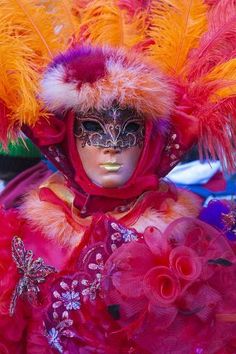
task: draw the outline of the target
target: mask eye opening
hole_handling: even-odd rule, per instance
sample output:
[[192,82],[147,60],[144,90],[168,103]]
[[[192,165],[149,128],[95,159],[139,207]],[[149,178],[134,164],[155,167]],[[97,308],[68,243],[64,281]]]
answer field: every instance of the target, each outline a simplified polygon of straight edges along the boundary
[[88,132],[96,133],[100,133],[103,132],[103,129],[99,122],[92,120],[83,120],[81,123],[84,129]]
[[142,125],[136,122],[131,122],[127,124],[124,129],[124,132],[129,133],[134,133],[140,130],[141,126]]

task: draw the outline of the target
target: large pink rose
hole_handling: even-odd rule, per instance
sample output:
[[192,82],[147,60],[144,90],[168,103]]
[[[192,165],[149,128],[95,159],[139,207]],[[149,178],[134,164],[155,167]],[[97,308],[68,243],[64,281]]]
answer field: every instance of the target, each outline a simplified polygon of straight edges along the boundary
[[157,303],[161,305],[168,305],[174,302],[180,293],[180,284],[178,279],[172,271],[168,267],[162,266],[152,268],[145,276],[144,281],[144,291],[147,298],[154,303]]
[[143,295],[143,291],[142,282],[145,275],[151,268],[155,267],[155,258],[152,254],[148,247],[144,243],[136,242],[132,242],[123,245],[116,250],[107,261],[105,265],[104,272],[106,276],[103,281],[103,287],[106,288],[106,286],[110,287],[110,280],[114,287],[120,294],[120,295],[133,298],[137,298]]
[[175,248],[171,251],[169,256],[170,266],[173,271],[176,275],[178,277],[184,279],[188,281],[193,281],[197,279],[201,273],[202,267],[201,259],[200,258],[193,249],[190,248],[185,246],[180,246]]

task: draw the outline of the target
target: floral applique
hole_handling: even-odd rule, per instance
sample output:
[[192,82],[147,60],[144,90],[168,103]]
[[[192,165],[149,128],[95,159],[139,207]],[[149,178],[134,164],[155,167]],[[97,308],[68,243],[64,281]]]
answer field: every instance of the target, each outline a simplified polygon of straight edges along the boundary
[[65,314],[64,317],[56,326],[49,329],[47,330],[46,328],[46,337],[50,346],[56,350],[60,353],[64,352],[62,341],[63,337],[66,338],[71,338],[75,336],[75,334],[70,328],[73,324],[73,320],[67,318]]
[[[221,232],[197,219],[182,217],[169,224],[163,233],[153,227],[146,228],[142,238],[135,242],[125,243],[114,252],[107,261],[102,275],[103,279],[101,293],[108,308],[113,307],[112,317],[116,316],[120,321],[122,328],[129,328],[129,336],[135,340],[140,346],[140,352],[145,351],[147,340],[154,353],[194,353],[198,354],[209,353],[208,348],[209,328],[212,328],[212,343],[214,343],[214,332],[220,336],[223,331],[224,326],[230,311],[230,316],[235,313],[234,297],[235,291],[235,266],[236,257],[234,251]],[[184,340],[179,341],[175,338],[186,338],[184,350],[182,350]],[[228,307],[221,307],[227,296]],[[189,338],[189,328],[193,329],[194,334]],[[235,329],[235,324],[230,328]]]
[[101,283],[101,279],[102,277],[100,273],[97,273],[96,276],[95,280],[91,281],[87,279],[83,279],[81,282],[82,285],[86,287],[82,290],[82,295],[84,296],[88,296],[91,301],[93,301],[96,299],[98,291],[99,291]]
[[112,236],[110,236],[112,242],[111,247],[112,251],[113,251],[118,247],[117,243],[125,243],[138,240],[137,239],[137,235],[134,231],[114,222],[112,222],[111,225],[112,229],[116,231],[110,235]]
[[99,248],[93,248],[87,252],[86,256],[83,258],[88,260],[85,262],[84,260],[85,268],[85,272],[86,270],[88,275],[86,278],[86,276],[81,280],[81,284],[83,287],[81,294],[85,297],[89,297],[90,301],[94,301],[95,300],[100,289],[101,280],[102,276],[102,270],[103,272],[105,262],[108,257],[108,255],[102,250],[104,250],[102,246],[97,247]]
[[[76,336],[73,326],[73,321],[77,311],[83,310],[83,305],[93,302],[101,297],[100,291],[101,287],[102,275],[106,262],[116,248],[119,248],[122,244],[137,240],[138,236],[134,231],[114,222],[106,219],[105,222],[103,221],[101,227],[97,224],[97,228],[105,232],[104,242],[101,241],[87,247],[79,256],[75,265],[76,273],[61,276],[54,282],[52,292],[52,301],[47,313],[47,319],[45,320],[46,334],[47,339],[51,347],[58,351],[59,353],[63,353],[67,344],[66,338],[72,338]],[[68,324],[69,330],[64,326]],[[95,232],[93,228],[92,232]]]
[[81,307],[81,293],[79,277],[76,279],[69,276],[65,276],[65,277],[57,279],[53,286],[52,298],[52,302],[49,308],[47,318],[44,323],[45,329],[45,334],[49,344],[52,348],[56,350],[60,353],[64,353],[64,349],[63,340],[67,338],[71,338],[75,337],[75,333],[73,330],[73,321],[70,317],[72,311],[78,311]]
[[53,293],[53,297],[55,298],[55,302],[53,302],[52,306],[54,310],[53,315],[54,319],[55,318],[59,317],[56,311],[58,308],[63,308],[63,315],[69,316],[68,315],[68,311],[72,310],[76,310],[80,309],[81,303],[80,298],[80,294],[77,288],[78,284],[78,280],[73,280],[69,286],[65,281],[61,281],[59,284],[60,288],[60,290],[55,290]]
[[25,295],[29,302],[33,304],[37,304],[38,296],[40,290],[38,284],[44,283],[48,275],[56,272],[56,269],[53,267],[45,264],[42,258],[33,259],[33,254],[32,250],[26,250],[23,241],[18,237],[14,237],[12,241],[12,257],[16,264],[18,271],[21,276],[15,288],[10,305],[9,312],[11,316],[14,314],[17,300],[21,295]]

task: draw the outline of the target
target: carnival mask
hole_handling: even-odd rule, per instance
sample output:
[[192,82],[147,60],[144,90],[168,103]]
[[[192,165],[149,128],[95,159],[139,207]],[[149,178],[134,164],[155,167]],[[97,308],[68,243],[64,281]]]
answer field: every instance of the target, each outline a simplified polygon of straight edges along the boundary
[[91,112],[84,116],[77,116],[77,121],[75,127],[75,134],[82,142],[84,147],[86,145],[104,148],[111,147],[123,149],[138,146],[142,146],[144,138],[144,121],[143,117],[138,115],[134,110],[128,109],[123,110],[115,106],[108,110],[105,110],[101,112]]
[[77,139],[77,147],[85,171],[88,177],[97,185],[107,188],[112,188],[121,186],[129,180],[135,170],[142,149],[144,138],[144,118],[131,109],[123,109],[115,106],[110,109],[99,112],[89,112],[86,116],[77,114],[75,125],[75,135]]

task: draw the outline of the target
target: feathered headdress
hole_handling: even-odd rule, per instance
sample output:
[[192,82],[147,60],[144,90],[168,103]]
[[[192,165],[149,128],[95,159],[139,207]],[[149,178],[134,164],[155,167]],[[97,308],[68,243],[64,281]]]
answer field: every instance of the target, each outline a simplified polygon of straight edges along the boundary
[[[236,128],[236,6],[233,0],[206,1],[200,0],[152,0],[140,1],[76,0],[72,2],[68,0],[2,0],[0,8],[0,108],[1,120],[0,135],[2,140],[14,137],[21,126],[25,125],[32,128],[41,121],[54,119],[48,112],[66,111],[70,109],[84,111],[94,108],[106,108],[115,99],[122,105],[132,106],[153,119],[165,116],[170,121],[171,133],[165,152],[169,157],[168,167],[163,166],[163,174],[180,160],[181,156],[173,153],[173,147],[177,146],[175,132],[177,132],[183,147],[182,152],[190,148],[193,143],[199,142],[201,154],[220,159],[224,167],[231,171],[235,169],[236,161],[235,146]],[[67,54],[60,54],[68,49]]]

